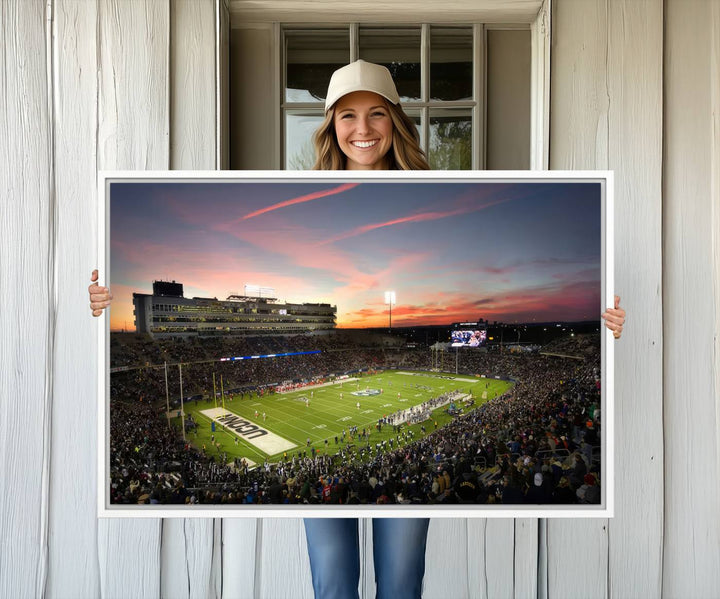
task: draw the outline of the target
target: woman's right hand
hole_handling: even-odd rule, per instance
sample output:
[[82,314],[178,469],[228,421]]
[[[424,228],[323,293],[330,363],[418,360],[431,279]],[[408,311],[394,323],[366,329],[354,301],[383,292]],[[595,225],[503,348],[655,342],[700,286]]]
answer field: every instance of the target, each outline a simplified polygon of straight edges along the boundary
[[98,270],[96,269],[92,272],[91,279],[92,283],[88,288],[90,302],[90,306],[92,310],[92,314],[96,317],[101,315],[104,309],[109,306],[113,297],[108,288],[99,286],[97,283],[98,277]]

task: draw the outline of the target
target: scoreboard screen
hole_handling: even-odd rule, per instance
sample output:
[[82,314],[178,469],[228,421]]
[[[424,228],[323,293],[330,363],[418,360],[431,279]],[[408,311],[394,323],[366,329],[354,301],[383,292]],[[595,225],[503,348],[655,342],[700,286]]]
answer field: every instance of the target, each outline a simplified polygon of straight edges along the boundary
[[487,330],[483,329],[459,329],[451,331],[451,347],[479,347],[485,344],[487,337]]

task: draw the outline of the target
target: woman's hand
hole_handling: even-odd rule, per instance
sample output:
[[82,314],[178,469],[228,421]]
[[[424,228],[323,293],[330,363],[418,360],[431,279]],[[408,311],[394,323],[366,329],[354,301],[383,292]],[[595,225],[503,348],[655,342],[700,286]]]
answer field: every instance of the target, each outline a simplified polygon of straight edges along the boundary
[[108,288],[100,286],[96,283],[98,279],[98,270],[96,269],[92,272],[91,279],[92,283],[88,288],[90,302],[90,306],[92,310],[92,314],[96,317],[101,315],[104,309],[109,306],[113,297]]
[[614,298],[614,308],[608,308],[601,316],[605,321],[605,326],[613,332],[613,336],[618,340],[621,336],[626,314],[624,309],[619,307],[620,298],[617,294]]

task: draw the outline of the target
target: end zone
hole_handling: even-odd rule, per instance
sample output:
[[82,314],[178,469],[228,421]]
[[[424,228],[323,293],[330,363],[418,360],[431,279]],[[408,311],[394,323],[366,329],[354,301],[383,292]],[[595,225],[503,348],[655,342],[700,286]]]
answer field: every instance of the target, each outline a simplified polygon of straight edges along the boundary
[[269,455],[275,454],[295,448],[296,444],[273,433],[250,421],[222,408],[211,408],[200,412],[247,442]]

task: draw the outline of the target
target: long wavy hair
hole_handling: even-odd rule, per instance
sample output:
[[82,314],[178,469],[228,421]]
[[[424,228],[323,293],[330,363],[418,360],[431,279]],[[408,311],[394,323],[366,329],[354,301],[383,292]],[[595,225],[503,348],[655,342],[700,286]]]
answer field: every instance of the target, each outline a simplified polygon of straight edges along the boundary
[[[392,146],[387,155],[390,160],[389,170],[430,170],[424,151],[420,148],[418,132],[413,121],[402,109],[399,104],[395,104],[385,101],[393,125],[392,140]],[[315,150],[316,160],[312,170],[346,170],[346,157],[339,147],[334,125],[335,105],[328,110],[322,123],[315,132],[312,139]]]

